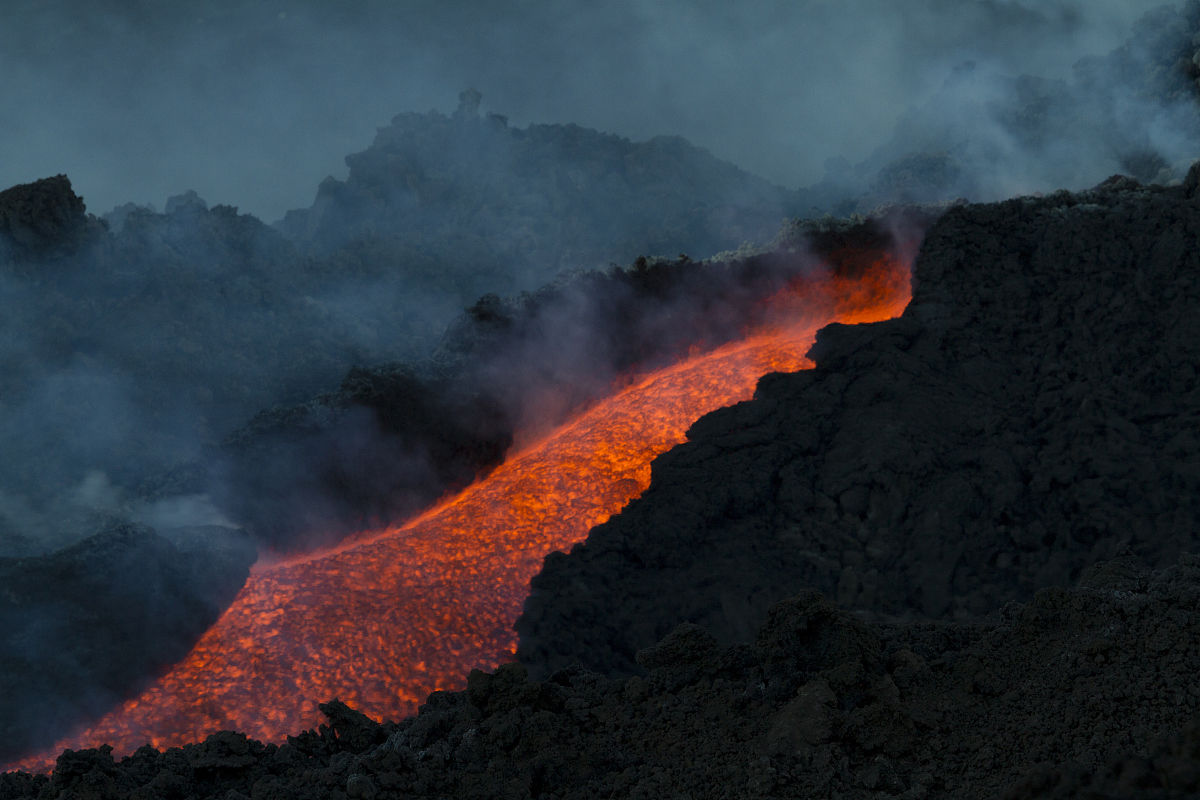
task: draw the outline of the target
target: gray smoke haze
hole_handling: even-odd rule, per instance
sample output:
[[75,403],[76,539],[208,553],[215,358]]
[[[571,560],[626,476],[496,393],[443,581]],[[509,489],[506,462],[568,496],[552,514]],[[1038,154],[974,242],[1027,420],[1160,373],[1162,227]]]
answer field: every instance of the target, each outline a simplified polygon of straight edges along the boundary
[[509,115],[513,124],[570,121],[633,138],[676,133],[780,185],[797,186],[818,180],[827,158],[860,161],[885,140],[902,112],[929,99],[955,65],[970,59],[1002,73],[1063,77],[1079,57],[1106,52],[1118,45],[1147,4],[1125,0],[774,0],[734,4],[722,0],[585,2],[546,0],[500,3],[433,0],[330,2],[315,0],[160,2],[153,0],[6,0],[0,38],[0,187],[66,172],[95,214],[129,201],[154,204],[190,188],[210,202],[235,205],[268,221],[311,202],[316,184],[326,175],[345,176],[342,157],[363,147],[372,130],[401,110],[448,109],[466,85],[483,91],[485,108]]
[[[0,187],[66,172],[94,214],[128,202],[166,204],[164,215],[126,205],[108,218],[113,233],[97,251],[51,271],[0,275],[0,552],[55,547],[107,514],[210,524],[203,500],[130,509],[135,490],[146,477],[196,459],[259,410],[331,391],[349,366],[411,359],[427,352],[448,319],[485,292],[508,294],[535,288],[563,269],[708,247],[700,238],[752,206],[758,221],[806,211],[859,211],[890,200],[992,199],[1014,193],[1085,186],[1132,166],[1151,176],[1195,154],[1196,99],[1146,83],[1164,71],[1156,59],[1191,37],[1182,16],[1141,19],[1143,4],[1076,0],[882,0],[722,2],[383,2],[199,2],[8,0],[0,38]],[[677,133],[779,185],[817,184],[806,193],[780,191],[673,138],[631,142],[541,123],[571,122],[637,139]],[[396,114],[431,107],[448,112],[467,85],[482,90],[485,106],[510,118]],[[689,215],[636,227],[664,202],[663,187]],[[770,234],[729,223],[730,246]],[[313,202],[273,229],[229,206],[270,220]],[[168,489],[136,495],[165,503]]]
[[[1186,52],[1200,13],[1142,24],[1135,47],[1109,59],[1150,6],[1134,0],[630,0],[408,1],[240,0],[5,0],[0,5],[0,189],[65,173],[94,215],[121,207],[103,223],[67,213],[50,224],[80,224],[80,250],[25,255],[0,202],[0,559],[44,553],[119,524],[135,557],[163,563],[168,587],[180,559],[210,564],[192,587],[205,607],[231,598],[252,555],[223,541],[284,505],[315,526],[396,487],[436,488],[449,457],[428,451],[499,447],[510,422],[528,430],[563,413],[559,388],[585,400],[613,377],[591,363],[635,348],[637,335],[668,340],[695,304],[667,305],[638,331],[590,287],[536,318],[529,337],[475,370],[497,387],[498,412],[468,393],[458,414],[390,363],[427,357],[448,322],[482,294],[532,291],[559,271],[686,251],[697,257],[770,237],[784,215],[860,211],[894,200],[983,199],[1092,184],[1119,170],[1155,177],[1196,154],[1197,111]],[[168,627],[198,599],[142,596],[124,555],[92,578]],[[403,424],[327,398],[367,398],[391,383],[392,414],[436,432],[403,451]],[[17,597],[8,611],[30,624],[78,622],[76,611]],[[466,314],[481,326],[510,324],[520,303],[491,295]],[[104,658],[88,655],[64,670],[61,685],[88,688]],[[482,115],[450,113],[467,86],[483,93]],[[43,650],[22,644],[33,665],[51,663],[58,645],[53,636]],[[43,699],[0,682],[0,692],[37,711]],[[332,499],[320,465],[347,486]],[[125,692],[142,673],[133,669],[111,693]],[[322,418],[345,413],[339,427],[321,428]],[[382,371],[352,381],[356,364]],[[314,439],[287,439],[312,422]],[[210,467],[217,483],[188,472]],[[98,653],[111,645],[97,624]],[[234,456],[226,439],[245,433]]]

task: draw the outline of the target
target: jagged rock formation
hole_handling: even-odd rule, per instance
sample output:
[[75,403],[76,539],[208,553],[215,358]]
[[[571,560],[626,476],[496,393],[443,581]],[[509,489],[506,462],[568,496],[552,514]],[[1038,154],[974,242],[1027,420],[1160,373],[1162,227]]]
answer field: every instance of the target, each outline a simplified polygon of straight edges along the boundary
[[379,130],[370,149],[346,157],[350,172],[347,180],[325,179],[311,209],[291,211],[277,226],[291,238],[317,254],[341,249],[344,258],[379,263],[403,263],[411,281],[409,291],[453,296],[464,306],[485,293],[511,294],[547,283],[560,271],[632,262],[637,256],[688,254],[705,257],[744,243],[769,240],[783,218],[798,212],[793,194],[749,174],[676,136],[637,142],[573,125],[535,125],[515,129],[499,114],[478,115],[478,97],[472,97],[454,115],[404,113]]
[[177,532],[171,542],[142,526],[117,525],[55,554],[20,559],[0,557],[0,762],[18,757],[29,749],[48,746],[82,718],[100,714],[138,688],[146,676],[180,659],[230,602],[247,577],[256,550],[245,535],[225,529],[205,528]]
[[724,643],[747,640],[775,599],[814,586],[847,607],[901,617],[966,619],[994,613],[1007,601],[1027,598],[1039,587],[1070,584],[1091,563],[1128,552],[1157,567],[1196,547],[1200,516],[1200,383],[1200,254],[1190,245],[1200,234],[1199,166],[1180,187],[1143,186],[1115,177],[1089,192],[952,208],[930,229],[915,266],[913,301],[900,319],[868,326],[829,326],[813,348],[814,371],[764,378],[753,401],[709,415],[694,425],[685,444],[655,461],[651,489],[570,553],[549,555],[518,623],[521,659],[538,676],[576,662],[603,672],[635,672],[634,654],[685,621],[705,626]]
[[574,668],[532,682],[518,664],[470,674],[466,691],[433,693],[417,717],[379,726],[337,702],[321,707],[331,723],[276,747],[227,732],[162,754],[147,747],[116,764],[107,749],[63,753],[53,776],[0,775],[0,796],[7,798],[279,798],[583,798],[606,797],[784,798],[992,798],[1059,797],[1184,798],[1200,791],[1195,673],[1200,667],[1200,563],[1189,556],[1165,571],[1150,573],[1127,561],[1108,562],[1085,573],[1078,588],[1042,590],[1028,605],[1009,605],[997,624],[866,624],[811,590],[775,605],[750,644],[724,648],[700,626],[684,625],[638,656],[647,677],[612,678]]
[[68,254],[82,243],[89,233],[89,222],[82,199],[73,194],[69,180],[64,174],[30,183],[15,186],[0,192],[0,264],[7,258],[44,258]]

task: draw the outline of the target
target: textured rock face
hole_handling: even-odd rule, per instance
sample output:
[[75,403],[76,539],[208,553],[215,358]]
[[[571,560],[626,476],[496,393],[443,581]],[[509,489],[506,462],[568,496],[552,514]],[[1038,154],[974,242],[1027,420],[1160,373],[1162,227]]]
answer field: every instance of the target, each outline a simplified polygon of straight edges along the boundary
[[953,208],[930,230],[915,268],[913,302],[900,319],[876,325],[826,328],[813,348],[814,371],[765,377],[754,400],[697,421],[687,444],[659,458],[650,490],[568,555],[549,556],[520,620],[520,659],[537,675],[577,662],[602,671],[635,672],[634,655],[682,622],[699,623],[724,643],[748,640],[772,602],[805,587],[816,587],[845,607],[910,618],[970,618],[996,612],[1006,601],[1029,598],[1037,587],[1071,584],[1089,564],[1124,552],[1161,566],[1195,545],[1200,501],[1200,389],[1195,378],[1200,351],[1200,216],[1194,169],[1185,185],[1166,190],[1115,177],[1090,192]]
[[63,754],[53,776],[0,775],[0,796],[10,798],[94,797],[99,798],[525,798],[529,797],[864,798],[1188,797],[1199,791],[1196,672],[1200,667],[1200,564],[1187,556],[1176,566],[1155,574],[1118,560],[1089,571],[1075,590],[1042,590],[1029,605],[1009,605],[998,624],[866,624],[811,590],[774,605],[751,644],[724,648],[702,628],[686,624],[637,657],[649,674],[620,679],[568,668],[538,683],[515,663],[491,673],[472,672],[465,692],[433,694],[416,718],[378,725],[337,702],[321,706],[330,723],[276,747],[229,732],[161,754],[147,747],[116,764],[107,748]]
[[0,192],[0,259],[7,253],[23,256],[40,256],[66,252],[79,243],[88,225],[83,200],[72,191],[69,179],[63,174],[28,184],[19,185]]

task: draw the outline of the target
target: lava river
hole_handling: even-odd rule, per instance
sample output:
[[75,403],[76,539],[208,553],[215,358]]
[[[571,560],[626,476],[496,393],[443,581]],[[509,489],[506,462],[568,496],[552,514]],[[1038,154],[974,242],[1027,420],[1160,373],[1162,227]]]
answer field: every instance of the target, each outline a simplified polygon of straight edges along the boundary
[[[376,718],[397,718],[413,713],[431,690],[462,688],[470,668],[490,669],[512,658],[517,643],[513,628],[530,581],[548,552],[567,549],[649,486],[651,459],[685,439],[685,431],[700,414],[749,398],[760,375],[812,366],[804,357],[818,328],[832,321],[865,322],[897,316],[909,300],[909,268],[900,258],[880,257],[860,277],[808,280],[786,297],[788,325],[750,332],[746,338],[641,377],[539,440],[522,447],[486,477],[403,525],[380,531],[330,551],[256,567],[235,601],[185,658],[145,690],[84,730],[56,744],[53,753],[108,743],[121,755],[148,742],[159,748],[198,740],[215,731],[232,728],[264,741],[276,741],[322,721],[316,704],[336,697]],[[51,753],[21,763],[22,768],[44,769],[54,762]]]

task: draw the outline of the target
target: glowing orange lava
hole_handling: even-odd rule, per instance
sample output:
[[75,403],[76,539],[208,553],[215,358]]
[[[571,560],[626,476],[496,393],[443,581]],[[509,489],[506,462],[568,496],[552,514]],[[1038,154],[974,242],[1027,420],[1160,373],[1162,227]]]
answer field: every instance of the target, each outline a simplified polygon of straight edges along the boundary
[[57,743],[52,753],[25,761],[21,768],[46,769],[60,750],[110,744],[119,755],[149,742],[159,748],[199,740],[220,729],[235,729],[268,742],[320,723],[317,703],[336,697],[374,717],[394,719],[413,713],[431,690],[461,688],[471,667],[490,669],[512,657],[517,643],[513,628],[530,581],[549,551],[567,549],[648,487],[652,458],[684,440],[687,428],[704,412],[750,398],[758,378],[769,371],[790,371],[812,366],[803,356],[820,327],[832,321],[864,322],[898,315],[909,300],[909,265],[891,257],[880,257],[862,276],[808,279],[779,301],[788,326],[753,332],[747,338],[648,375],[511,456],[490,475],[400,527],[388,529],[327,552],[256,567],[239,596],[185,658],[139,696],[122,704],[88,729]]

